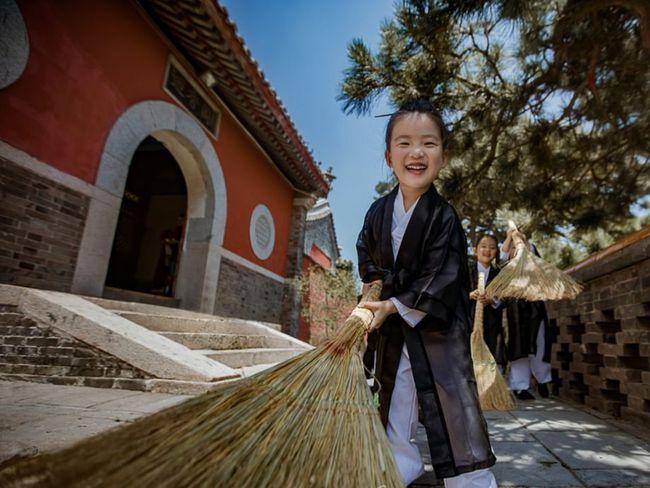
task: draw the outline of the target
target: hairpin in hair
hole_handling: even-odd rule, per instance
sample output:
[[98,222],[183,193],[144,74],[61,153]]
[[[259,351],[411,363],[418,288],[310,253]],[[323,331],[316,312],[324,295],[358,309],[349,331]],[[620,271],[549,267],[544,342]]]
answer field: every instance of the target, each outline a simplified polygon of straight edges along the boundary
[[390,113],[378,115],[373,116],[376,118],[386,117],[389,117],[393,115],[398,112],[394,112]]

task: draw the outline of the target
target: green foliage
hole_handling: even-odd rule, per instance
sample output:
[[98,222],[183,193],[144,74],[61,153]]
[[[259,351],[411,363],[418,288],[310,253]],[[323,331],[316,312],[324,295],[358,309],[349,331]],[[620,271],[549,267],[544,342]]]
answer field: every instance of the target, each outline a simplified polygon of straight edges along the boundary
[[[527,231],[548,242],[558,238],[557,245],[573,245],[575,253],[557,254],[558,263],[576,260],[596,232],[614,239],[633,224],[632,205],[649,193],[650,75],[650,45],[646,42],[650,10],[643,2],[570,0],[557,2],[534,0],[523,2],[508,0],[476,1],[408,0],[397,4],[393,19],[381,25],[381,45],[375,54],[358,38],[349,45],[350,67],[346,70],[340,96],[345,113],[368,114],[377,98],[386,92],[395,106],[414,98],[428,98],[443,110],[454,129],[450,164],[441,173],[437,186],[440,192],[453,203],[463,218],[470,238],[485,228],[503,232],[508,215],[524,215]],[[385,194],[395,180],[377,184],[377,194]]]
[[323,269],[319,266],[312,266],[303,276],[300,281],[301,292],[305,298],[301,316],[311,324],[312,332],[311,344],[318,344],[324,340],[333,336],[337,329],[342,325],[357,302],[357,295],[358,291],[354,276],[352,262],[348,260],[339,259],[334,270],[330,272]]

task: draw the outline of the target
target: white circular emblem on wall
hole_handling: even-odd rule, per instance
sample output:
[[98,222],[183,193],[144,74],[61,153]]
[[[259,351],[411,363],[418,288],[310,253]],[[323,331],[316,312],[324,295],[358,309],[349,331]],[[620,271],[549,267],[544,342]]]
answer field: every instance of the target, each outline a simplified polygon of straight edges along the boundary
[[249,233],[251,243],[254,253],[258,258],[263,260],[268,258],[273,250],[275,239],[275,231],[273,218],[268,208],[264,204],[260,204],[255,207],[252,213],[250,224]]
[[26,27],[22,16],[19,9],[14,0],[0,0],[0,89],[8,86],[18,79],[25,69],[29,55],[29,42]]

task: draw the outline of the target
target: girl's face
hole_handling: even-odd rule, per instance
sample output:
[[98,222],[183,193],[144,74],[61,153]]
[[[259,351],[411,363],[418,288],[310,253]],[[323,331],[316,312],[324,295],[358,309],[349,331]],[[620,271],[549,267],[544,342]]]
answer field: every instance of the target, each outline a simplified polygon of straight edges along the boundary
[[497,243],[491,237],[485,236],[479,242],[475,249],[475,253],[479,262],[485,266],[487,266],[497,255]]
[[390,148],[385,155],[388,166],[393,170],[401,186],[417,190],[426,190],[436,178],[439,172],[444,166],[446,158],[443,149],[440,127],[428,114],[413,112],[405,115],[397,120],[393,127],[390,142]]

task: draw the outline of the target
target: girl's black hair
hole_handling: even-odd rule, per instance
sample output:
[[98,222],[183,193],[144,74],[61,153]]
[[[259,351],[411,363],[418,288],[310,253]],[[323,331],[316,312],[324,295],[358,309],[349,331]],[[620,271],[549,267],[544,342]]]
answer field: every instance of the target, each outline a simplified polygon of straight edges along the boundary
[[497,248],[499,243],[497,238],[494,234],[487,232],[483,233],[481,233],[476,236],[474,243],[474,248],[477,248],[480,242],[483,238],[490,238],[495,241]]
[[409,113],[423,113],[429,115],[439,127],[441,133],[443,149],[446,147],[450,136],[450,132],[445,123],[440,112],[429,100],[423,99],[411,101],[402,104],[396,112],[392,113],[386,127],[385,139],[386,147],[386,151],[390,150],[390,142],[392,135],[392,131],[397,121]]

